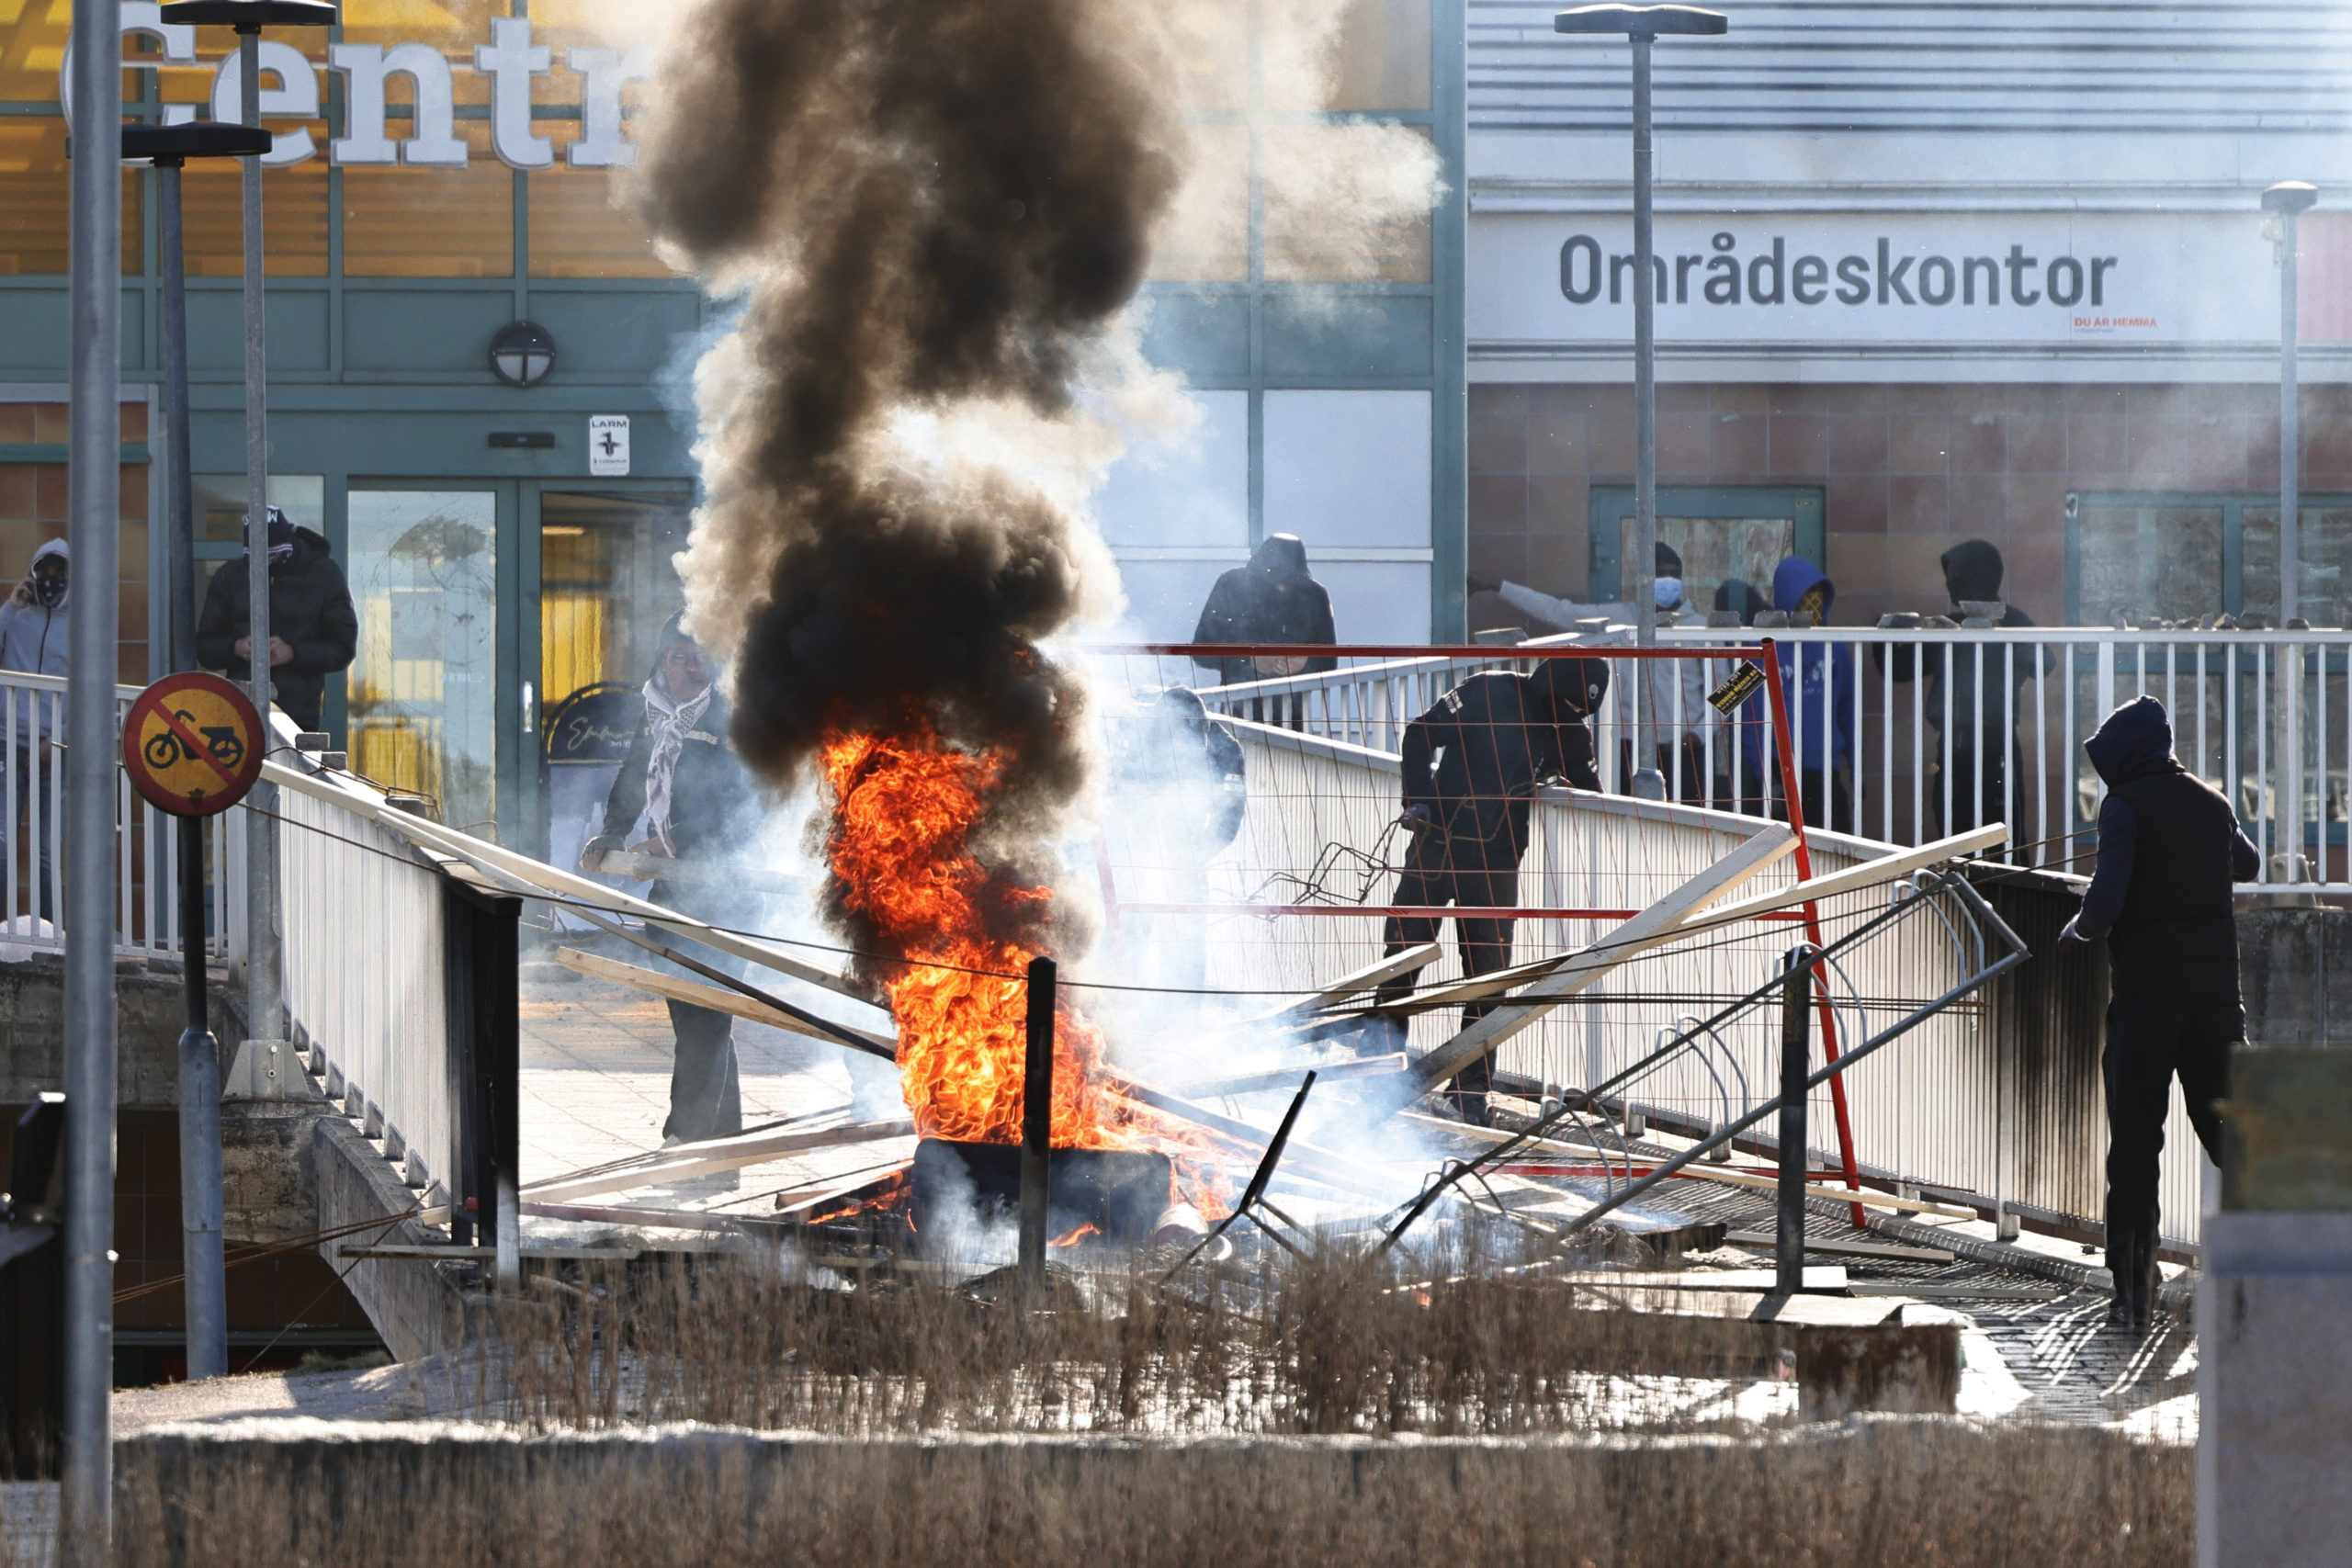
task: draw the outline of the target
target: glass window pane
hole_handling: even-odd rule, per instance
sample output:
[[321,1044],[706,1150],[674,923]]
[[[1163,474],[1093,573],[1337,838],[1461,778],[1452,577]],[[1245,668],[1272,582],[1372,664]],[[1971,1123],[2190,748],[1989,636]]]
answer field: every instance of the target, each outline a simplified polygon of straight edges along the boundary
[[2222,514],[2220,506],[2152,505],[2084,505],[2077,517],[2078,602],[2083,624],[2111,626],[2118,619],[2194,619],[2223,611]]
[[490,150],[487,121],[460,119],[456,128],[470,151],[466,167],[354,167],[343,171],[345,273],[351,276],[463,278],[513,276],[514,175]]
[[[192,494],[195,536],[199,543],[225,545],[241,549],[247,491],[244,474],[192,476]],[[282,508],[294,525],[324,534],[324,482],[322,475],[271,475],[266,483],[267,503]]]
[[691,496],[655,497],[548,492],[541,498],[541,684],[545,706],[551,709],[577,690],[604,681],[636,685],[649,677],[658,629],[665,619],[684,607],[684,594],[672,558],[686,543]]
[[563,147],[575,138],[570,129],[541,121],[539,130],[556,141],[558,166],[528,175],[529,263],[534,276],[571,278],[667,278],[676,275],[655,255],[650,237],[633,211],[612,202],[617,172],[600,169],[574,170],[562,165]]
[[[322,156],[288,168],[266,169],[263,177],[263,220],[266,273],[273,276],[324,276],[328,261],[328,164]],[[182,176],[186,268],[189,276],[242,277],[243,263],[242,175],[234,159],[193,160]]]
[[[1272,8],[1265,90],[1266,106],[1275,111],[1419,111],[1430,107],[1430,19],[1428,0],[1345,0],[1332,37],[1321,33],[1329,24],[1329,11],[1317,6],[1289,17]],[[1323,42],[1322,57],[1289,69],[1280,68],[1282,34],[1294,31],[1301,40]]]
[[495,834],[496,497],[490,491],[387,491],[354,490],[348,496],[349,579],[360,626],[359,653],[348,675],[349,742],[356,769],[372,781],[433,797],[443,822],[476,834]]
[[1270,126],[1261,130],[1265,278],[1276,281],[1362,281],[1427,282],[1431,276],[1430,214],[1427,204],[1432,162],[1425,130],[1372,122]]
[[[2301,507],[2299,613],[2314,626],[2341,627],[2352,625],[2352,508],[2308,505]],[[2279,605],[2278,582],[2278,506],[2247,504],[2242,515],[2242,612],[2277,616]]]
[[1247,280],[1249,265],[1249,133],[1246,125],[1194,124],[1187,129],[1193,146],[1187,173],[1155,235],[1149,276],[1161,281],[1203,282]]
[[72,0],[0,0],[0,99],[14,101],[55,102],[59,94],[59,81],[72,15]]
[[[1684,603],[1703,611],[1713,605],[1716,590],[1735,578],[1767,592],[1780,562],[1796,553],[1794,517],[1706,517],[1661,515],[1657,522],[1657,539],[1681,557]],[[1621,519],[1618,560],[1628,565],[1634,561],[1634,519]],[[1621,582],[1631,583],[1633,574],[1621,567]]]
[[[66,273],[69,199],[65,127],[62,118],[37,115],[0,117],[0,275],[62,274]],[[141,175],[137,169],[125,168],[122,190],[124,273],[136,275],[142,267]]]

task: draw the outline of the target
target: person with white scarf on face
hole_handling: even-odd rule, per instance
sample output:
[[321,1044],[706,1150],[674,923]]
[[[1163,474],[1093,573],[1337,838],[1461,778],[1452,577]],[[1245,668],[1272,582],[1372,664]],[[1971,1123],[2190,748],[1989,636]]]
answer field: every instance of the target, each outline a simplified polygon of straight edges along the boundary
[[[583,848],[581,865],[592,874],[602,872],[605,854],[625,849],[678,863],[674,874],[655,876],[650,900],[719,925],[742,925],[746,912],[736,908],[718,865],[741,840],[753,799],[750,779],[726,742],[729,711],[714,663],[673,617],[663,626],[653,674],[643,688],[644,716],[608,795],[602,833]],[[667,1003],[677,1044],[664,1142],[693,1141],[729,1134],[741,1129],[740,1080],[730,1015],[681,1002]],[[647,836],[631,845],[628,834],[642,820]],[[731,967],[721,954],[702,953],[703,961]]]

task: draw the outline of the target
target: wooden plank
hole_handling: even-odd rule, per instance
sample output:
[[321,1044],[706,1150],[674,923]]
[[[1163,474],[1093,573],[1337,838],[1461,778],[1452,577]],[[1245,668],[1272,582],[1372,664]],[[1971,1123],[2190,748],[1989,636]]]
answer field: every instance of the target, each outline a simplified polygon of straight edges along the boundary
[[[1945,1249],[1806,1235],[1804,1242],[1804,1251],[1836,1257],[1852,1257],[1857,1258],[1940,1263],[1953,1262],[1956,1255]],[[1732,1231],[1725,1235],[1725,1243],[1770,1250],[1776,1246],[1775,1234],[1765,1230]]]
[[1197,1080],[1171,1087],[1168,1092],[1191,1100],[1196,1100],[1279,1089],[1295,1090],[1307,1071],[1316,1072],[1317,1085],[1353,1078],[1384,1077],[1404,1071],[1409,1059],[1402,1052],[1349,1061],[1310,1064],[1216,1079]]
[[519,1196],[529,1201],[555,1202],[726,1172],[820,1149],[914,1136],[912,1121],[899,1120],[817,1132],[760,1134],[674,1145],[627,1166],[575,1177],[548,1179],[525,1186]]
[[269,782],[328,802],[373,821],[431,852],[474,863],[548,895],[577,900],[597,909],[621,911],[726,953],[875,1006],[877,998],[842,975],[606,886],[387,806],[380,795],[342,776],[323,777],[266,761],[262,774]]
[[[831,1036],[786,1013],[736,992],[563,945],[555,952],[558,964],[586,976],[629,986],[662,997],[714,1010],[831,1043],[841,1043]],[[895,1053],[895,1040],[848,1025],[838,1026],[886,1051]]]
[[1794,850],[1795,839],[1786,827],[1775,823],[1759,831],[1702,874],[1682,885],[1512,998],[1511,1003],[1478,1020],[1423,1057],[1406,1077],[1415,1094],[1428,1092],[1490,1053],[1621,964],[1675,938],[1681,927],[1725,895]]
[[1829,874],[1715,908],[1683,922],[1689,928],[1713,928],[1809,902],[1878,886],[1950,861],[1999,847],[2007,838],[2007,825],[1996,823],[1860,863]]
[[[1546,1275],[1545,1279],[1574,1284],[1661,1290],[1715,1291],[1769,1293],[1777,1286],[1773,1269],[1693,1269],[1681,1271],[1567,1271]],[[1804,1290],[1843,1290],[1849,1284],[1844,1266],[1827,1265],[1804,1268]]]
[[1432,942],[1400,950],[1319,987],[1312,996],[1245,1020],[1245,1025],[1258,1025],[1304,1020],[1316,1010],[1390,979],[1421,969],[1442,957],[1442,944]]

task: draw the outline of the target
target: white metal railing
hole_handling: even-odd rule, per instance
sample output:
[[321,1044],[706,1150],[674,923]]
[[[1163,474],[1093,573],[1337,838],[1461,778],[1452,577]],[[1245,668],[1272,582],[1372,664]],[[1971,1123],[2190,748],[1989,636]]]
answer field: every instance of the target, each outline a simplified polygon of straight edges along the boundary
[[[0,951],[62,951],[64,795],[65,681],[60,677],[0,671]],[[112,938],[122,956],[176,959],[181,950],[175,868],[180,821],[137,797],[126,774],[118,772],[112,802],[117,868]],[[209,885],[218,891],[232,860],[231,840],[242,844],[242,825],[209,835]],[[232,934],[215,915],[207,939],[215,958],[228,956]],[[115,745],[124,714],[141,689],[117,688],[116,728],[105,743]],[[227,905],[233,921],[241,921],[241,909],[232,897]]]
[[[2265,856],[2257,883],[2274,891],[2352,892],[2346,830],[2352,815],[2352,633],[2055,628],[1907,630],[1834,627],[1808,629],[1668,628],[1660,644],[1700,650],[1772,637],[1788,679],[1790,739],[1801,761],[1826,764],[1828,824],[1883,841],[1912,845],[1994,819],[2010,823],[2013,860],[2041,867],[2087,867],[2102,786],[2080,746],[2117,705],[2145,694],[2171,710],[2180,761],[2228,796]],[[1735,668],[1728,659],[1705,659],[1693,678],[1668,679],[1652,664],[1647,714],[1634,715],[1635,665],[1621,660],[1612,671],[1612,698],[1595,727],[1604,783],[1622,790],[1642,739],[1688,748],[1689,761],[1661,770],[1668,798],[1755,812],[1778,795],[1778,755],[1760,694],[1727,720],[1702,701]],[[1512,665],[1509,649],[1489,655],[1382,660],[1340,670],[1203,690],[1213,710],[1393,753],[1407,724],[1467,674]],[[1550,637],[1532,646],[1606,648],[1631,638],[1614,632],[1603,638]],[[1801,663],[1826,668],[1828,678],[1797,679]]]
[[445,1202],[458,1152],[457,1092],[450,1066],[442,874],[379,819],[387,810],[382,794],[346,773],[309,769],[297,758],[301,787],[283,784],[274,789],[283,915],[285,994],[296,1037],[334,1099],[339,1100],[431,1205]]
[[[1243,747],[1249,794],[1240,834],[1182,888],[1164,822],[1179,813],[1120,813],[1102,841],[1111,942],[1125,974],[1250,994],[1304,990],[1369,963],[1382,952],[1384,920],[1346,906],[1386,906],[1395,896],[1399,778],[1395,757],[1307,733],[1243,721],[1231,726]],[[2007,1049],[1982,993],[1855,1067],[1846,1084],[1857,1162],[1905,1179],[2097,1219],[2102,1137],[2028,1156],[2021,1139],[2043,1124],[2091,1127],[2099,1114],[2071,1085],[2043,1082],[2053,1067]],[[1529,843],[1518,879],[1514,956],[1520,961],[1589,945],[1617,923],[1613,915],[1563,913],[1641,909],[1705,869],[1756,829],[1752,818],[1686,806],[1546,790],[1532,803]],[[1497,1066],[1521,1077],[1570,1087],[1600,1083],[1728,998],[1765,983],[1802,928],[1763,922],[1665,949],[1626,965],[1594,995],[1558,1008],[1501,1048]],[[1837,988],[1866,1003],[1838,1016],[1843,1045],[1888,1021],[1891,1007],[1939,996],[1963,971],[1966,921],[1908,919],[1843,957]],[[1777,1013],[1768,1009],[1632,1089],[1631,1099],[1718,1125],[1777,1093]],[[2176,1091],[2163,1156],[2162,1195],[2167,1236],[2197,1239],[2201,1153]],[[1813,871],[1823,875],[1888,853],[1889,846],[1826,832],[1814,837]],[[1829,941],[1891,896],[1885,888],[1822,902],[1820,917]],[[1414,1021],[1412,1048],[1426,1052],[1461,1027],[1452,1008]],[[1208,1033],[1151,998],[1157,1023],[1195,1054]],[[1810,1109],[1815,1148],[1836,1148],[1834,1104],[1825,1086]],[[1458,974],[1455,931],[1448,928],[1439,964],[1419,976],[1426,985]],[[1796,878],[1793,860],[1781,861],[1744,892],[1787,886]],[[2045,1107],[2029,1130],[2021,1108],[2068,1099],[2065,1116]],[[1197,1073],[1239,1070],[1235,1064],[1203,1059]],[[1334,847],[1351,855],[1335,876]]]

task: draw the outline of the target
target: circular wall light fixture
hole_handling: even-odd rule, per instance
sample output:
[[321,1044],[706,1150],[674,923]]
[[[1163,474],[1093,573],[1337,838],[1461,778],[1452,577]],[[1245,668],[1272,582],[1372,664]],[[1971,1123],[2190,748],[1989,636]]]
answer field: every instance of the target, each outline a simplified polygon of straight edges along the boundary
[[542,327],[529,321],[517,321],[500,330],[488,349],[491,367],[502,382],[518,388],[535,387],[549,374],[556,360],[556,349],[551,335]]

